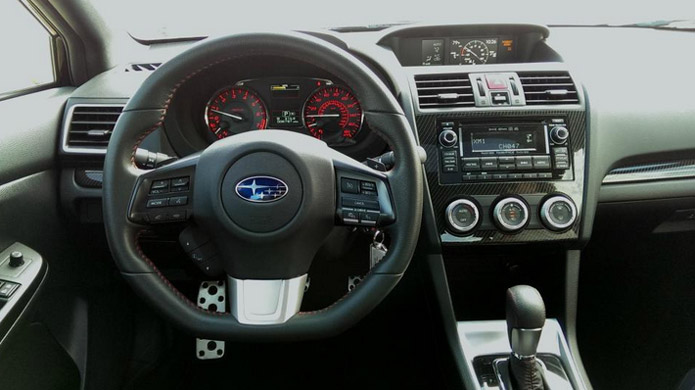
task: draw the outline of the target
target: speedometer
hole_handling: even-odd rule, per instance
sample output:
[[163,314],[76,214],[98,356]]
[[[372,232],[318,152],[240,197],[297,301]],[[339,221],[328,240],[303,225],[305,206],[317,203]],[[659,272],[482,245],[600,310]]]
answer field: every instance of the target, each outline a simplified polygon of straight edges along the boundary
[[323,140],[330,145],[352,144],[362,125],[363,114],[359,102],[352,92],[341,86],[326,86],[315,91],[306,101],[303,112],[304,123],[312,136]]
[[209,130],[219,139],[232,135],[251,130],[265,129],[267,125],[267,111],[265,105],[260,98],[257,93],[246,87],[238,86],[225,88],[215,93],[206,106],[205,115],[206,122]]

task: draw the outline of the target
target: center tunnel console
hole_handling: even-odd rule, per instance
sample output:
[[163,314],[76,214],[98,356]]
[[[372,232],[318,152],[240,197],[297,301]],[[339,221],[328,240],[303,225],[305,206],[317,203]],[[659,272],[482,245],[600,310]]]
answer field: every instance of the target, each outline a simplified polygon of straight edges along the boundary
[[[425,165],[434,226],[439,243],[456,325],[455,335],[462,358],[458,365],[468,389],[578,390],[589,388],[576,347],[574,332],[577,254],[582,241],[588,137],[586,105],[581,85],[561,64],[483,65],[470,72],[439,66],[408,67],[414,123],[420,143],[429,155]],[[549,310],[538,315],[540,322],[533,330],[508,326],[516,311],[507,307],[507,321],[498,319],[504,316],[504,291],[520,283],[538,287]],[[518,335],[533,332],[533,348]],[[528,357],[517,354],[521,344],[526,344]],[[521,367],[528,368],[520,374]]]

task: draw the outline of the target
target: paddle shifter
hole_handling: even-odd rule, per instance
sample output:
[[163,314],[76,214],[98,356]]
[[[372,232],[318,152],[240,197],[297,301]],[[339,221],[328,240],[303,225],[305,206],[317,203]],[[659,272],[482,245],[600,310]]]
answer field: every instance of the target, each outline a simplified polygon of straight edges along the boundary
[[508,289],[506,295],[506,318],[509,340],[511,345],[512,353],[509,359],[509,369],[513,383],[512,387],[516,390],[549,390],[545,386],[541,367],[535,356],[542,330],[546,317],[544,302],[540,294],[535,288],[525,285],[519,285]]

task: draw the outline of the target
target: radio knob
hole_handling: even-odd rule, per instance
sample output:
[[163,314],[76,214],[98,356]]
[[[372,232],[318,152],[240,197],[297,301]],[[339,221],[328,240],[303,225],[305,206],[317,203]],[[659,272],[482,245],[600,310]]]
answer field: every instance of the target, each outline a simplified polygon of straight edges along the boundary
[[575,222],[577,215],[577,211],[575,205],[568,197],[562,195],[559,195],[548,198],[542,205],[540,211],[541,222],[549,229],[555,231],[561,231],[567,229]]
[[455,233],[462,234],[468,233],[475,229],[480,219],[479,209],[475,203],[467,199],[459,199],[450,203],[446,210],[446,222],[449,229]]
[[512,197],[501,199],[494,207],[493,212],[494,221],[500,229],[506,232],[517,232],[525,227],[529,219],[529,213],[528,208],[525,202],[518,198]]
[[439,141],[442,146],[447,147],[451,147],[455,146],[458,140],[457,134],[452,130],[445,130],[440,133],[439,137]]
[[564,144],[567,140],[569,137],[569,132],[567,128],[565,127],[560,126],[552,128],[549,135],[551,140],[556,144]]

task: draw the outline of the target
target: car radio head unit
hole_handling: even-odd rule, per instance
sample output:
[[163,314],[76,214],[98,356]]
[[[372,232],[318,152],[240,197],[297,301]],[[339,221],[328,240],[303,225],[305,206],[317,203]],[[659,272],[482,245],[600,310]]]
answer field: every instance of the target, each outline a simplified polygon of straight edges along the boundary
[[461,120],[441,120],[437,122],[440,164],[440,179],[443,184],[484,181],[551,180],[573,180],[570,147],[570,131],[564,118],[546,118],[538,120],[526,120],[522,122],[498,122],[492,123],[468,122]]

